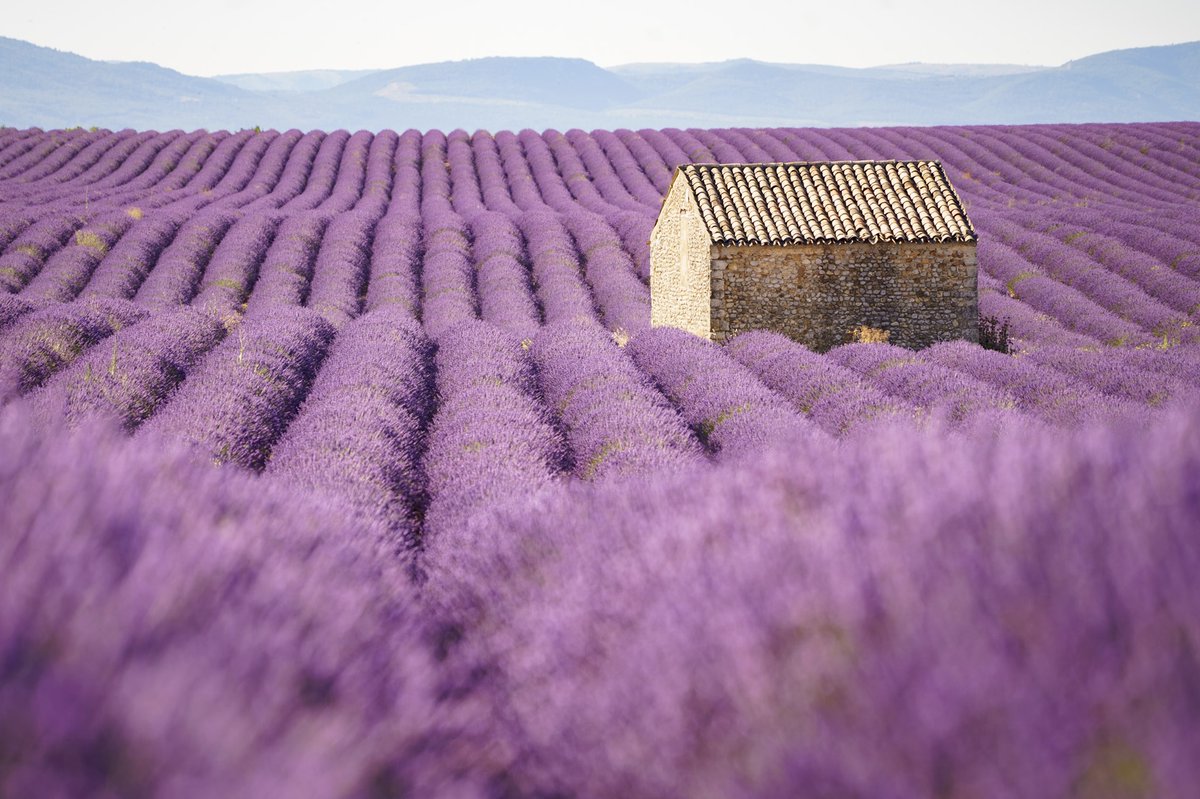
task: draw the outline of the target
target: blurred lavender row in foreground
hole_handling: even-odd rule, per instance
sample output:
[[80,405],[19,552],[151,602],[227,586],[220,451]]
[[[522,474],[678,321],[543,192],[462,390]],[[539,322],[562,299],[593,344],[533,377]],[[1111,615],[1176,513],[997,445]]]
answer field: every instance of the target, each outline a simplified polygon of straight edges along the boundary
[[[957,432],[883,420],[843,439],[822,462],[767,446],[758,462],[695,465],[657,476],[590,484],[546,481],[531,495],[489,500],[426,542],[421,589],[355,506],[359,493],[313,492],[306,481],[212,466],[203,449],[189,454],[151,434],[132,440],[88,421],[73,434],[30,425],[31,408],[17,403],[0,414],[0,648],[0,792],[4,795],[260,795],[264,791],[324,796],[460,795],[489,796],[1187,796],[1200,775],[1200,609],[1193,577],[1200,572],[1200,411],[1165,411],[1149,424],[1052,431],[1037,426]],[[498,388],[530,385],[479,340],[464,330],[460,345],[497,364]],[[325,417],[341,400],[332,381],[307,415]],[[470,382],[444,389],[469,398]]]
[[1189,797],[1200,778],[1200,541],[1200,410],[1161,414],[1148,429],[1135,424],[1051,431],[1036,425],[949,431],[902,420],[876,423],[842,440],[833,456],[809,461],[787,448],[765,448],[760,459],[633,481],[570,487],[498,508],[433,543],[427,553],[426,602],[456,645],[450,660],[462,673],[480,674],[496,708],[492,737],[507,749],[519,795],[601,797]]

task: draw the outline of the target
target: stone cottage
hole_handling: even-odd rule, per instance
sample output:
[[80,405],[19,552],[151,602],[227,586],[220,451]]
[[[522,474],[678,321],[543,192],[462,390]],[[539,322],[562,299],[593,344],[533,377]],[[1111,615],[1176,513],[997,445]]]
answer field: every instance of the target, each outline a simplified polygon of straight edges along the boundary
[[677,168],[651,238],[651,310],[653,326],[675,326],[720,342],[749,329],[766,328],[780,332],[819,352],[857,338],[866,330],[904,347],[919,348],[941,340],[977,339],[977,279],[976,234],[957,195],[937,161],[859,161],[840,162],[685,165]]

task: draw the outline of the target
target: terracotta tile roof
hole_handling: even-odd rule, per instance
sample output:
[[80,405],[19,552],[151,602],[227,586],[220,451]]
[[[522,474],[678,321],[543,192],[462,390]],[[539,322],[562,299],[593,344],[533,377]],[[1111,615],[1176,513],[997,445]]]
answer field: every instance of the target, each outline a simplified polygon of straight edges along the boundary
[[938,161],[848,161],[832,162],[732,164],[694,164],[680,166],[675,177],[683,176],[694,194],[713,243],[775,245],[844,242],[973,242],[977,236],[957,195]]

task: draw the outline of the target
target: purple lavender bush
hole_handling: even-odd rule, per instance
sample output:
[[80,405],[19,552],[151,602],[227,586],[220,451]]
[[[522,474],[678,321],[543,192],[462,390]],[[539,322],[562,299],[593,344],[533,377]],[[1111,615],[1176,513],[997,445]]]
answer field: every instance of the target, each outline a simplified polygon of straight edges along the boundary
[[23,290],[23,294],[29,297],[61,302],[69,301],[79,294],[104,256],[134,223],[126,212],[118,211],[106,214],[103,218],[76,230],[69,244],[58,251],[46,261],[42,268]]
[[247,215],[234,223],[212,253],[196,294],[191,300],[192,305],[205,310],[218,317],[229,317],[243,310],[244,304],[258,277],[259,270],[277,232],[278,220],[268,214]]
[[365,305],[366,310],[373,310],[389,304],[398,304],[415,317],[419,309],[420,299],[419,282],[421,250],[421,223],[419,215],[388,212],[379,222],[376,228],[371,253]]
[[1132,403],[1110,397],[1077,380],[1073,380],[1053,369],[1035,363],[1031,357],[1010,357],[998,352],[983,350],[970,342],[943,342],[921,351],[918,355],[922,360],[961,372],[1006,392],[1014,397],[1019,408],[1055,426],[1070,426],[1122,417],[1138,417],[1142,410]]
[[426,426],[433,407],[432,346],[415,321],[402,308],[384,307],[348,323],[337,336],[300,410],[272,452],[267,472],[285,484],[336,495],[344,506],[382,525],[386,533],[382,543],[394,550],[412,546],[417,540],[425,487],[420,464]]
[[197,446],[218,463],[232,462],[258,471],[265,465],[273,445],[296,413],[332,341],[334,329],[316,312],[301,308],[269,308],[233,330],[224,342],[202,359],[191,376],[156,414],[142,427],[141,433],[184,440]]
[[198,361],[222,340],[227,330],[215,318],[191,309],[186,308],[151,316],[117,332],[57,373],[30,396],[30,402],[58,425],[61,418],[73,427],[94,416],[104,417],[130,432],[144,421],[186,377]]
[[91,274],[89,281],[80,293],[82,297],[105,297],[131,300],[154,267],[163,251],[170,245],[184,221],[182,217],[167,214],[144,219],[125,234],[107,252]]
[[26,228],[11,241],[0,256],[0,290],[7,292],[19,292],[42,268],[47,259],[65,245],[84,223],[83,219],[70,214],[55,213],[44,216]]
[[521,234],[512,220],[500,213],[482,212],[469,219],[477,277],[476,283],[480,307],[480,315],[483,320],[503,328],[522,338],[532,337],[540,326],[541,314],[530,283],[529,268],[523,259],[524,249]]
[[589,291],[583,278],[577,249],[570,235],[557,215],[547,210],[534,210],[522,214],[515,220],[525,240],[532,279],[547,324],[564,320],[584,321],[597,319],[594,297]]
[[785,440],[797,445],[799,457],[815,457],[826,438],[819,428],[797,411],[782,397],[768,388],[741,364],[725,355],[718,345],[677,328],[662,327],[642,332],[630,342],[629,350],[634,359],[674,403],[707,446],[723,458],[755,456],[767,442]]
[[33,300],[6,293],[0,293],[0,333],[15,323],[22,317],[43,305]]
[[153,268],[134,296],[135,302],[150,308],[171,308],[187,303],[195,294],[207,265],[220,241],[235,222],[233,214],[210,211],[187,221],[179,229],[173,241],[159,256]]
[[[13,796],[850,797],[1190,797],[1200,773],[1196,664],[1200,430],[1200,123],[1077,126],[571,131],[19,131],[0,127],[0,796]],[[723,346],[649,324],[650,235],[676,166],[687,162],[852,159],[939,159],[979,230],[979,312],[1010,330],[1008,355],[953,341],[915,352],[865,343],[818,354],[769,331],[748,331]]]
[[648,328],[650,324],[650,293],[641,281],[631,258],[624,249],[620,238],[604,219],[594,214],[572,213],[563,216],[563,221],[574,239],[581,256],[583,270],[597,305],[601,309],[605,325],[612,330],[619,329],[631,334]]
[[315,262],[328,221],[326,217],[313,213],[286,217],[281,223],[258,271],[258,276],[247,300],[247,314],[256,314],[273,308],[302,306],[307,298],[311,283]]
[[1016,399],[1006,391],[962,373],[921,359],[916,352],[888,344],[851,343],[834,347],[826,356],[835,363],[857,372],[877,388],[906,402],[925,409],[933,416],[944,418],[951,424],[964,424],[984,418],[1003,423],[1021,423],[1021,416]]
[[1059,347],[1046,347],[1030,354],[1029,359],[1038,364],[1048,367],[1093,387],[1110,396],[1138,404],[1143,407],[1156,408],[1176,402],[1200,402],[1200,388],[1195,379],[1196,372],[1190,370],[1190,379],[1151,368],[1131,350],[1128,356],[1121,350],[1106,352],[1094,350],[1076,350]]
[[58,370],[71,363],[86,350],[113,333],[144,318],[147,313],[126,301],[95,298],[67,304],[55,303],[24,315],[4,333],[0,341],[0,404],[20,396],[41,384]]
[[1200,713],[1195,698],[1200,609],[1193,584],[1200,560],[1194,522],[1200,512],[1200,414],[1161,415],[1149,430],[1137,425],[1055,432],[1027,429],[955,435],[898,421],[844,443],[835,457],[808,462],[785,448],[765,448],[758,460],[652,480],[570,488],[514,502],[470,523],[427,553],[426,597],[434,613],[457,632],[451,658],[464,671],[488,674],[481,685],[497,702],[494,736],[508,748],[517,792],[533,795],[655,797],[792,796],[1186,796],[1199,777],[1196,743]]
[[563,435],[540,395],[535,364],[520,339],[483,321],[461,325],[439,339],[436,361],[438,408],[432,422],[423,467],[428,480],[429,504],[424,519],[424,543],[450,534],[468,518],[509,497],[532,493],[552,483],[570,469],[570,454]]
[[422,211],[422,239],[425,248],[421,266],[421,281],[422,287],[421,310],[423,323],[430,336],[436,340],[443,334],[460,324],[478,318],[478,302],[475,289],[475,272],[469,231],[464,219],[448,208],[427,200]]
[[307,300],[307,306],[322,313],[334,326],[340,326],[358,315],[362,296],[365,288],[370,255],[370,245],[377,220],[365,214],[345,213],[331,220],[322,241],[314,264],[312,281]]
[[596,325],[563,323],[547,325],[533,341],[531,351],[538,371],[541,393],[561,419],[572,451],[575,476],[588,480],[673,469],[705,460],[701,443],[680,414],[603,329]]
[[253,797],[271,794],[341,797],[422,796],[485,796],[489,748],[478,738],[479,710],[444,685],[414,593],[396,563],[373,550],[369,525],[299,491],[194,459],[167,441],[127,442],[116,432],[92,426],[73,435],[36,432],[23,408],[0,411],[0,606],[0,794],[7,796],[108,796]]
[[753,372],[763,383],[789,400],[795,408],[808,415],[827,433],[840,436],[861,425],[902,416],[917,418],[922,414],[917,407],[877,389],[856,373],[812,351],[780,334],[767,331],[751,331],[737,336],[724,346],[724,351]]

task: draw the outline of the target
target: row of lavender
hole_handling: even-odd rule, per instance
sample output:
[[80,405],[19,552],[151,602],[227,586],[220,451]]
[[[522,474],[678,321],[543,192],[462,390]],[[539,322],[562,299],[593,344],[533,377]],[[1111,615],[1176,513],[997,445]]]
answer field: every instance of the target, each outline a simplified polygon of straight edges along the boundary
[[[526,334],[533,325],[568,315],[596,316],[611,329],[639,330],[646,325],[647,235],[673,167],[681,162],[777,159],[935,157],[945,161],[982,233],[982,311],[1006,321],[1022,345],[1167,344],[1193,340],[1200,301],[1200,233],[1187,209],[1195,194],[1195,125],[1168,125],[800,131],[772,130],[502,133],[298,134],[59,134],[13,133],[0,152],[0,284],[32,302],[63,301],[82,295],[117,296],[148,304],[200,303],[232,313],[244,304],[305,303],[341,320],[391,300],[417,309],[429,294],[432,331],[474,316]],[[249,300],[279,290],[287,282],[286,297]],[[237,235],[218,257],[221,241]]]
[[[1177,308],[1192,302],[1197,280],[1095,234],[1058,239],[1026,209],[1024,227],[982,191],[973,214],[994,221],[984,252],[1009,236],[1082,285],[1113,289],[1137,314],[1107,316],[1077,290],[1027,270],[1008,280],[1004,301],[1047,329],[1033,352],[1017,359],[955,343],[916,354],[877,344],[842,347],[822,358],[770,333],[748,334],[722,349],[673,331],[647,330],[644,258],[626,244],[671,174],[665,165],[686,158],[774,158],[838,154],[837,141],[852,155],[884,156],[893,131],[822,132],[748,131],[464,135],[406,134],[213,135],[210,160],[190,163],[198,182],[153,192],[137,187],[175,172],[151,145],[181,157],[205,138],[180,134],[92,137],[46,176],[48,155],[33,147],[4,166],[27,218],[62,201],[77,176],[69,168],[110,140],[120,177],[80,182],[108,186],[122,204],[138,194],[140,205],[100,212],[106,222],[79,228],[16,293],[0,294],[0,401],[29,395],[47,416],[114,415],[128,431],[162,432],[199,444],[218,461],[269,471],[334,494],[380,524],[380,539],[401,550],[522,485],[528,488],[572,476],[586,480],[742,457],[784,438],[818,455],[831,439],[890,418],[939,419],[954,427],[1038,422],[1072,426],[1089,420],[1145,417],[1159,407],[1195,400],[1196,347],[1095,349],[1099,339],[1146,344],[1188,332],[1189,316],[1171,317],[1126,278],[1142,262]],[[1097,335],[1069,332],[1025,302],[1037,285],[1054,302],[1073,302]],[[9,246],[18,256],[39,224],[75,225],[81,218],[60,213],[15,229]],[[985,129],[907,131],[910,148],[930,137],[996,138]],[[1180,170],[1175,150],[1196,145],[1187,138],[1162,152],[1163,173]],[[1153,141],[1175,126],[1132,126]],[[1092,254],[1052,260],[1083,240]],[[226,142],[242,139],[219,158],[230,168],[208,170]],[[13,135],[4,155],[40,137]],[[633,337],[627,349],[613,344],[612,329]],[[1004,260],[991,256],[992,269],[1003,277]],[[1104,268],[1101,259],[1121,259],[1122,269]]]
[[278,307],[228,327],[207,313],[188,308],[152,314],[128,301],[94,300],[38,310],[16,325],[0,343],[0,398],[26,398],[47,421],[65,417],[74,426],[96,416],[110,418],[141,439],[164,437],[191,442],[216,462],[234,464],[328,497],[371,525],[381,546],[405,556],[500,501],[572,478],[586,481],[675,471],[706,462],[753,461],[762,451],[784,443],[805,461],[829,460],[836,440],[869,438],[878,427],[903,420],[955,430],[1072,427],[1095,421],[1148,422],[1165,407],[1200,403],[1200,351],[1184,345],[1165,352],[1125,349],[1108,352],[1048,347],[1018,359],[963,343],[941,344],[918,353],[886,345],[850,344],[820,356],[772,332],[744,333],[723,348],[672,328],[643,331],[622,348],[595,322],[555,322],[524,341],[484,321],[466,322],[444,332],[435,344],[405,308],[385,305],[338,328],[312,309]]
[[[1197,347],[1142,293],[1184,313],[1193,222],[1179,206],[1195,200],[1196,126],[1079,128],[1079,143],[1056,144],[1057,129],[816,132],[760,131],[378,136],[263,134],[276,171],[226,183],[216,174],[160,192],[120,186],[162,173],[204,137],[119,134],[120,156],[140,162],[76,206],[43,179],[104,162],[106,135],[70,132],[68,154],[28,132],[0,131],[0,168],[16,177],[44,166],[0,211],[23,219],[55,206],[68,228],[96,208],[108,225],[70,227],[59,249],[14,277],[20,290],[0,294],[0,406],[0,454],[0,658],[0,793],[17,795],[626,796],[1186,795],[1197,779],[1196,592]],[[822,356],[761,330],[720,347],[671,329],[647,330],[638,303],[644,262],[628,241],[669,179],[671,159],[885,153],[939,139],[970,155],[972,215],[994,216],[993,242],[1012,251],[1019,272],[992,277],[991,308],[1007,310],[1030,351],[1017,359],[957,342],[915,353],[886,345],[849,344]],[[1144,145],[1153,167],[1104,166],[1112,193],[1083,167],[1114,151],[1136,165]],[[124,433],[89,428],[73,438],[41,426],[114,418]],[[176,449],[183,441],[235,468],[213,469]],[[305,146],[308,174],[281,155]]]
[[[0,685],[0,790],[4,795],[351,796],[575,797],[748,796],[1190,796],[1198,773],[1197,604],[1200,422],[1194,412],[1083,430],[915,429],[893,417],[820,458],[799,457],[791,442],[818,449],[821,437],[755,386],[733,386],[749,435],[757,418],[778,417],[796,437],[753,458],[597,485],[553,483],[576,465],[563,452],[588,414],[589,379],[566,391],[565,431],[537,409],[531,365],[607,348],[572,327],[529,349],[482,322],[465,325],[442,340],[435,384],[444,398],[426,435],[428,542],[413,586],[386,519],[410,519],[409,462],[375,444],[414,435],[430,386],[425,347],[414,325],[371,314],[345,328],[269,468],[286,479],[263,479],[243,469],[214,469],[148,428],[132,440],[107,430],[43,433],[23,406],[0,408],[0,646],[5,666]],[[637,347],[685,408],[703,360],[685,343]],[[245,351],[321,347],[325,332],[300,333],[312,311],[281,311],[272,343],[260,331]],[[700,444],[666,437],[659,457],[703,464]],[[744,359],[801,358],[766,338],[745,343]],[[167,423],[203,430],[203,408]],[[631,386],[628,413],[656,406]],[[737,447],[717,424],[705,444]],[[894,411],[904,403],[876,395],[862,399]],[[398,354],[380,369],[378,349]]]

